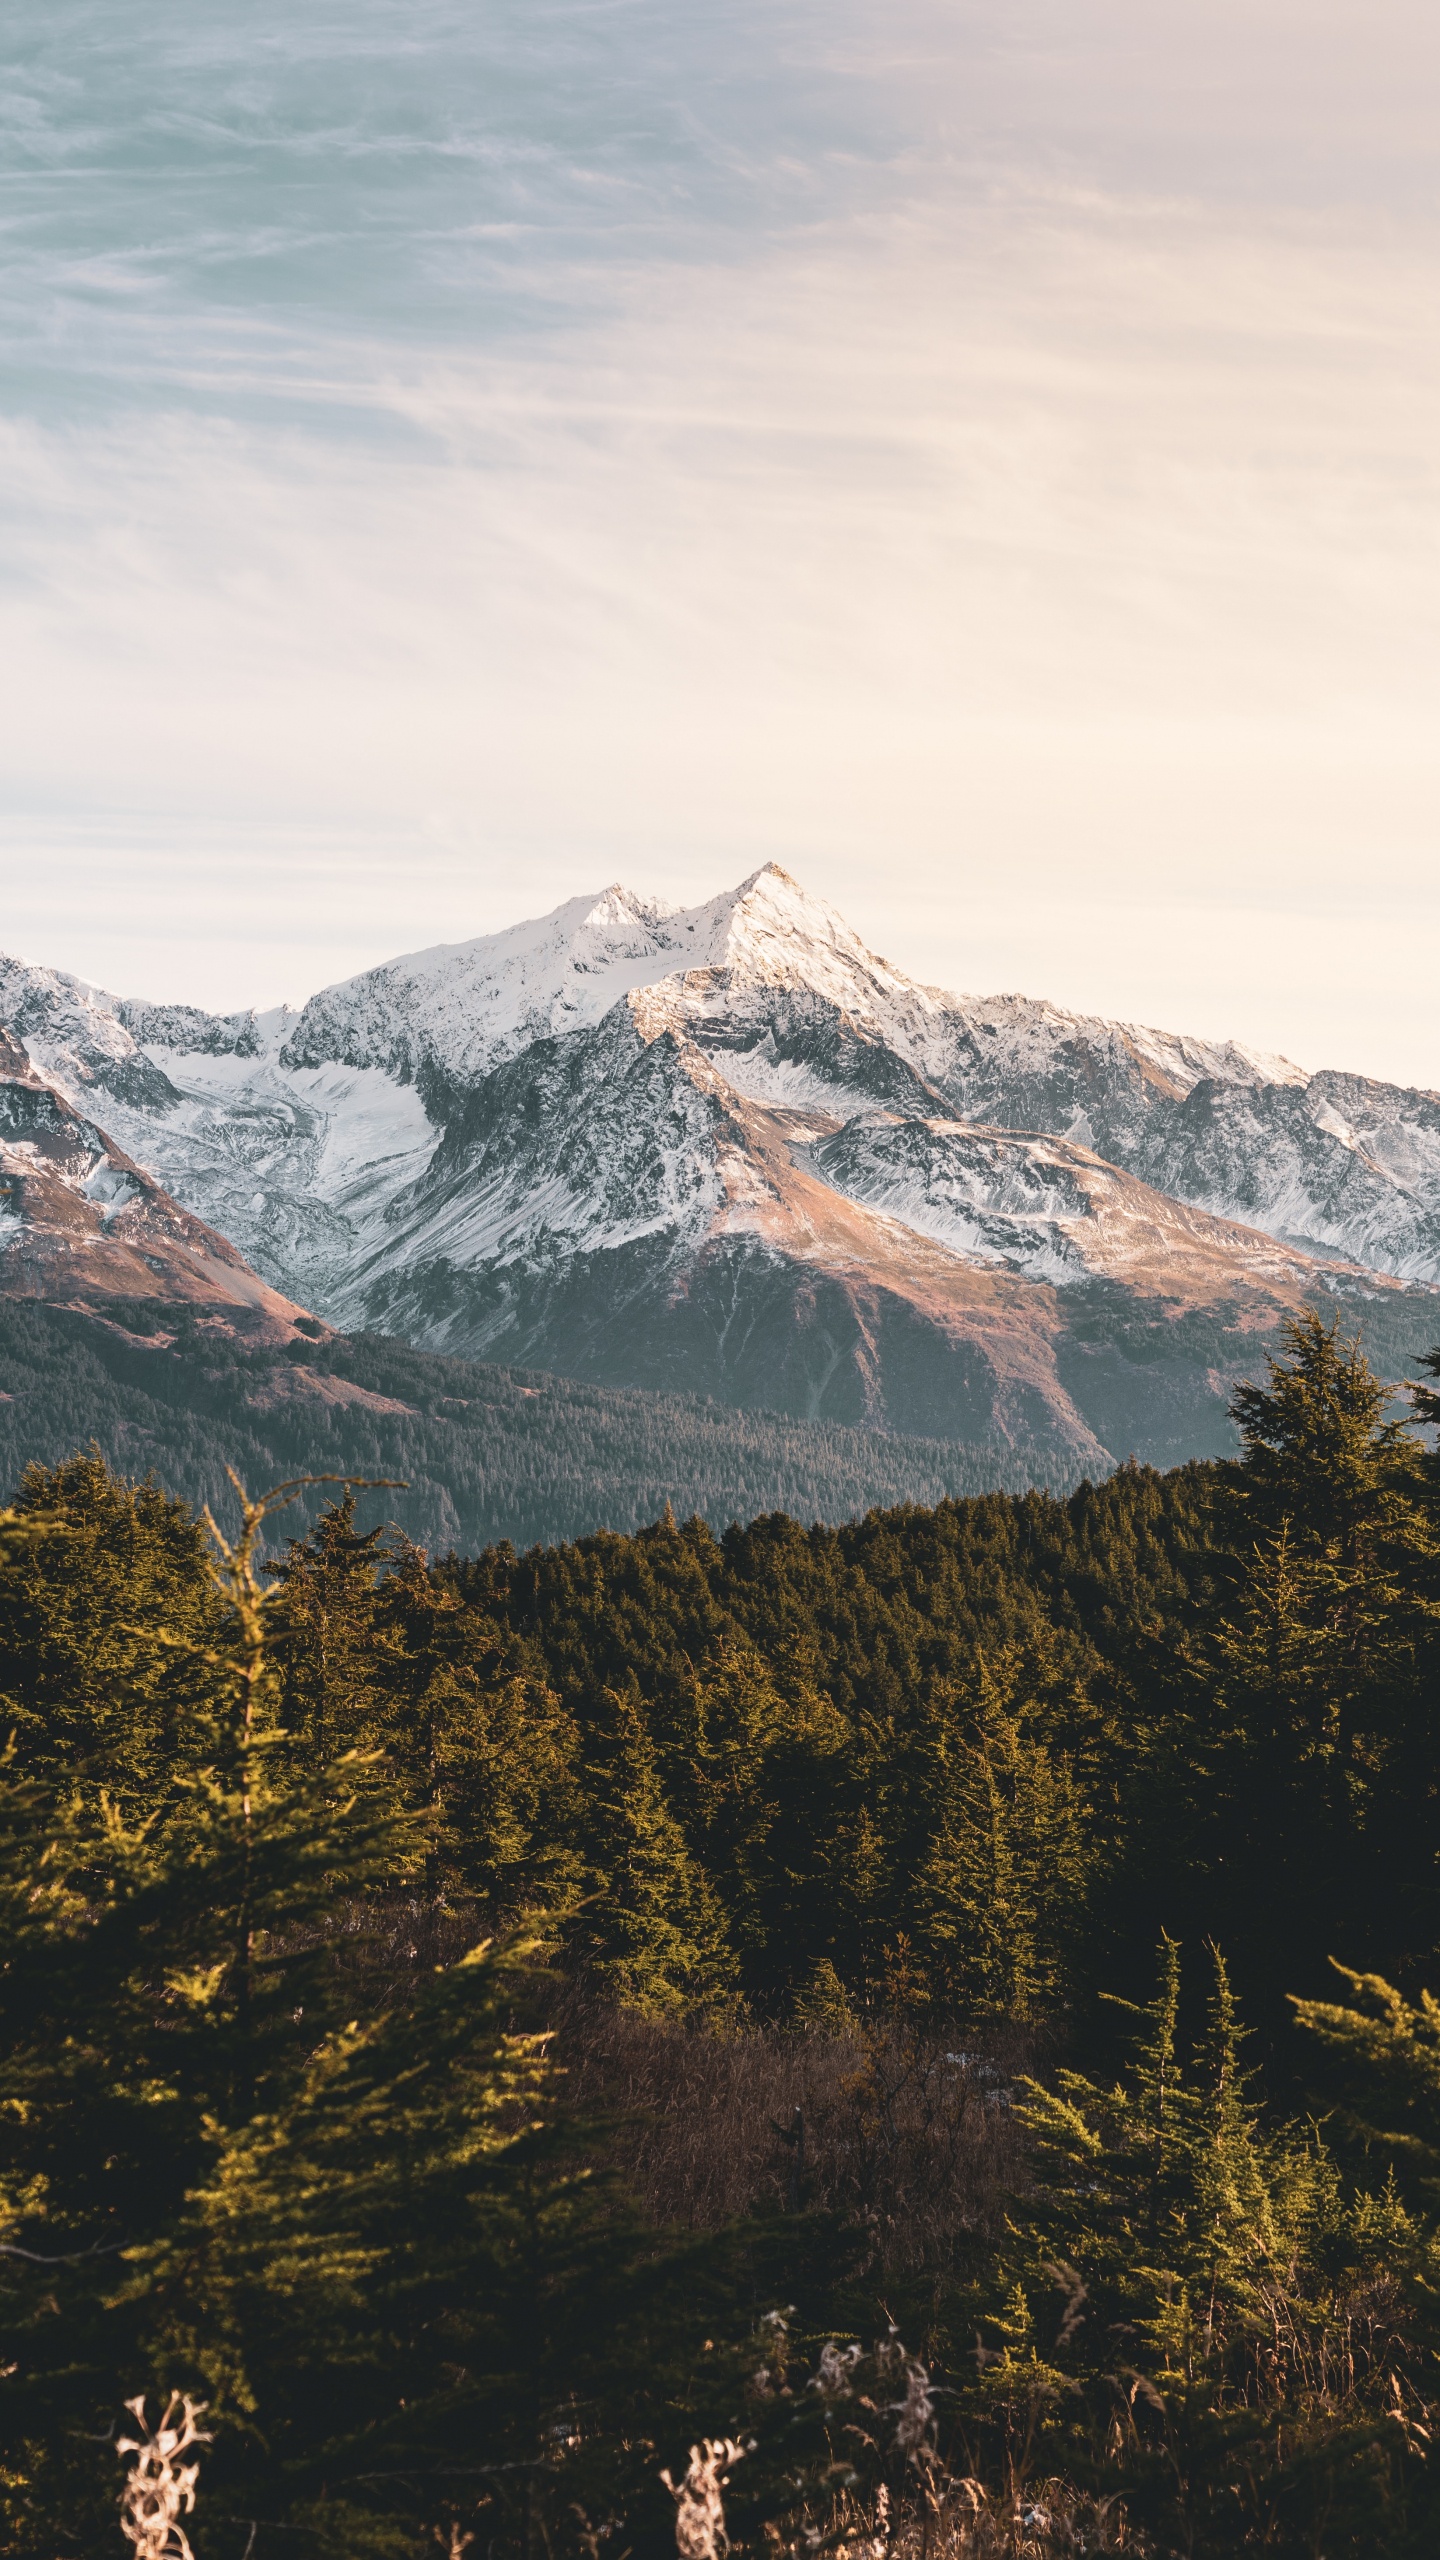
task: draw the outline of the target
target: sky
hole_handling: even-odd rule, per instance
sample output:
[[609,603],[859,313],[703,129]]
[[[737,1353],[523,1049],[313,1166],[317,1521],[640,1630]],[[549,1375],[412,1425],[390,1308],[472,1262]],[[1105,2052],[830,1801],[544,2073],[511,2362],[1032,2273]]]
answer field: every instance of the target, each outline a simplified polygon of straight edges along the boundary
[[773,857],[917,977],[976,993],[1005,989],[1440,1087],[1440,17],[1423,0],[628,0],[29,0],[0,41],[0,946],[130,993],[229,1007],[291,999],[395,952],[491,930],[615,879],[676,902],[711,895]]

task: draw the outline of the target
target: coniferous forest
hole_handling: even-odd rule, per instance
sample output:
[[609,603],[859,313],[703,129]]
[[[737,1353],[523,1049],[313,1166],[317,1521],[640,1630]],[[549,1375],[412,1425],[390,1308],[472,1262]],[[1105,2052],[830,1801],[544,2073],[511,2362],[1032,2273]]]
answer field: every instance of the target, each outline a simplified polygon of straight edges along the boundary
[[0,2503],[17,2560],[96,2554],[132,2547],[223,2560],[290,2554],[564,2560],[751,2552],[1420,2555],[1440,2550],[1440,1801],[1440,1354],[1398,1404],[1354,1345],[1314,1318],[1235,1400],[1240,1456],[1160,1473],[1132,1466],[1065,1496],[991,1493],[810,1528],[779,1512],[718,1535],[698,1517],[544,1548],[434,1556],[366,1520],[360,1486],[237,1491],[217,1525],[91,1453],[30,1470],[0,1528],[4,1959],[0,1980]]
[[[119,1473],[155,1477],[197,1509],[227,1501],[230,1469],[258,1487],[308,1471],[387,1479],[387,1513],[430,1551],[477,1548],[505,1535],[525,1544],[578,1537],[597,1527],[641,1527],[672,1498],[720,1528],[772,1508],[837,1521],[878,1505],[1047,1482],[1070,1489],[1051,1449],[892,1438],[875,1430],[712,1404],[702,1397],[608,1388],[567,1378],[428,1354],[385,1336],[328,1334],[318,1324],[283,1346],[237,1339],[227,1326],[162,1301],[109,1300],[106,1314],[0,1296],[0,1496],[12,1492],[30,1462],[53,1464],[79,1447],[97,1447]],[[325,1505],[318,1486],[299,1495],[294,1514],[307,1526]]]

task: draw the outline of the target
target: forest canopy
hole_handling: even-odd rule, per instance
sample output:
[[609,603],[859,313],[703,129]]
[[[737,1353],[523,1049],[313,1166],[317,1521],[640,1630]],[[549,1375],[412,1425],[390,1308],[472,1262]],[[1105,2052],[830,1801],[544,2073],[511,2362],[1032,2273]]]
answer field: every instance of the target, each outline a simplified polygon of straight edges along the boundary
[[810,1528],[779,1512],[718,1534],[697,1517],[547,1548],[429,1557],[334,1484],[313,1527],[272,1498],[209,1527],[152,1482],[125,1482],[93,1454],[30,1470],[0,1528],[5,1956],[0,1982],[0,2481],[8,2547],[32,2560],[119,2546],[115,2425],[136,2393],[205,2402],[194,2553],[405,2553],[478,2544],[503,2559],[673,2545],[672,2477],[693,2438],[748,2448],[728,2496],[737,2540],[866,2550],[937,2518],[961,2549],[1013,2549],[1022,2492],[1044,2516],[1027,2549],[1363,2552],[1431,2550],[1440,2516],[1428,2459],[1440,2274],[1440,1971],[1436,1719],[1440,1711],[1440,1388],[1418,1385],[1400,1415],[1356,1347],[1314,1319],[1235,1401],[1242,1455],[1161,1474],[1133,1466],[1066,1496],[991,1494]]

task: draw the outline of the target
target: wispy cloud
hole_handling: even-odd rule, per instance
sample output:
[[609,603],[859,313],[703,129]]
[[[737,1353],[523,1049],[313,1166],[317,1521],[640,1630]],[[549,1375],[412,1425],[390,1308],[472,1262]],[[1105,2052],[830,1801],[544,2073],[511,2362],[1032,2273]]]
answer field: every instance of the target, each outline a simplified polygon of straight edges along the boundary
[[[1224,0],[1201,19],[1116,0],[1011,0],[1004,6],[579,5],[293,13],[63,7],[12,88],[25,168],[5,198],[4,322],[20,323],[24,361],[0,460],[8,788],[55,880],[53,933],[40,898],[22,938],[105,978],[124,922],[93,891],[105,850],[171,917],[168,993],[194,983],[207,918],[226,913],[240,839],[288,883],[264,950],[211,952],[205,993],[263,999],[410,941],[476,929],[618,872],[687,895],[778,852],[838,898],[893,957],[955,983],[1006,982],[1436,1081],[1427,967],[1385,917],[1436,912],[1436,554],[1440,539],[1440,364],[1431,323],[1440,243],[1425,193],[1435,41],[1419,8]],[[342,843],[374,885],[337,920]],[[1260,957],[1299,907],[1303,970]]]

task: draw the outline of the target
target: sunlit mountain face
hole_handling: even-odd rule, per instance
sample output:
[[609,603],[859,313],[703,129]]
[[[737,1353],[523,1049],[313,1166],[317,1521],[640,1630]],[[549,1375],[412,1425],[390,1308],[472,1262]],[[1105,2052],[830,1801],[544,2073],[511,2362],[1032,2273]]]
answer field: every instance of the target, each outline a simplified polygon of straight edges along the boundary
[[529,1365],[612,1385],[679,1388],[740,1405],[1055,1454],[1056,1466],[1103,1468],[1132,1452],[1166,1461],[1227,1447],[1230,1387],[1304,1304],[1340,1309],[1393,1371],[1440,1327],[1440,1098],[1223,1044],[1075,1015],[1038,1000],[955,996],[916,982],[867,949],[841,916],[771,864],[728,893],[686,909],[612,887],[503,933],[411,954],[320,992],[298,1011],[227,1016],[106,996],[61,973],[0,963],[0,1007],[25,1069],[251,1265],[266,1286],[334,1326],[393,1334],[423,1348]]

